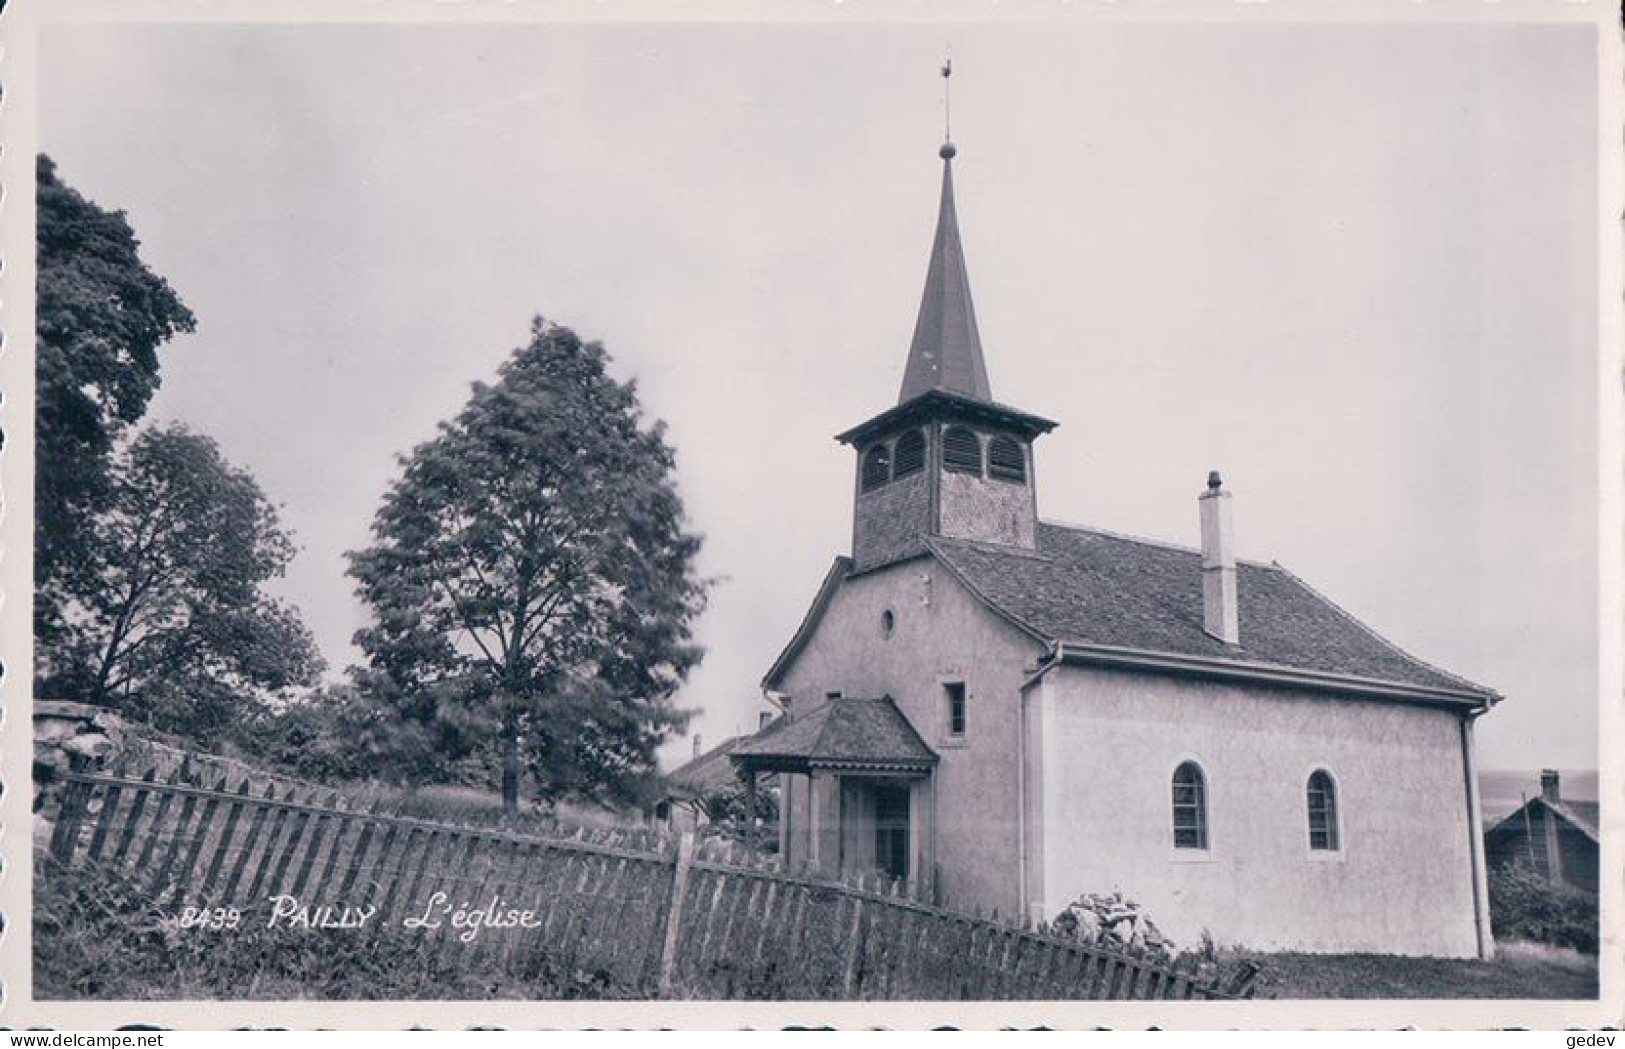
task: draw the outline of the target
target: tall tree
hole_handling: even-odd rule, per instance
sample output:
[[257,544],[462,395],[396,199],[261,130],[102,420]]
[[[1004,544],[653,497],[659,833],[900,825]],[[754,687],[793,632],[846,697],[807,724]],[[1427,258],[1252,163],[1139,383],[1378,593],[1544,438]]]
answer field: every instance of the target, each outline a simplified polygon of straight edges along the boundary
[[106,478],[107,491],[101,511],[85,523],[83,560],[64,590],[62,641],[47,688],[151,719],[163,727],[195,734],[214,732],[256,702],[315,682],[323,667],[312,638],[294,609],[266,595],[263,584],[282,574],[295,548],[253,476],[225,461],[214,441],[177,424],[143,431],[115,458]]
[[537,318],[530,341],[503,365],[495,385],[477,384],[464,411],[408,456],[374,520],[372,547],[349,555],[358,592],[373,611],[374,624],[356,635],[370,662],[360,680],[376,695],[386,695],[410,719],[428,727],[443,758],[483,753],[500,766],[504,806],[514,811],[526,772],[542,797],[578,794],[604,798],[629,791],[654,769],[654,748],[687,721],[672,696],[701,654],[689,626],[704,605],[707,583],[695,574],[700,539],[686,530],[663,423],[645,427],[634,385],[609,377],[603,347]]
[[85,524],[107,497],[107,466],[118,437],[142,416],[159,382],[158,347],[174,335],[193,330],[195,319],[164,279],[148,268],[138,254],[139,244],[123,213],[102,209],[62,182],[50,157],[37,157],[36,408],[35,624],[42,650],[49,651],[59,626],[67,577],[83,567]]

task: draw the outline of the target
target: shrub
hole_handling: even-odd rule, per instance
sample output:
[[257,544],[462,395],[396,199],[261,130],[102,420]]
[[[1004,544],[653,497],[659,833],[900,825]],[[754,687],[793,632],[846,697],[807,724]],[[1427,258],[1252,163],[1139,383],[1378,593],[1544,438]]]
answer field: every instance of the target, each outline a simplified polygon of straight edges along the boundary
[[1490,906],[1493,931],[1497,938],[1529,941],[1569,947],[1588,954],[1597,954],[1599,930],[1598,900],[1596,896],[1564,884],[1554,885],[1526,859],[1492,869],[1489,875]]

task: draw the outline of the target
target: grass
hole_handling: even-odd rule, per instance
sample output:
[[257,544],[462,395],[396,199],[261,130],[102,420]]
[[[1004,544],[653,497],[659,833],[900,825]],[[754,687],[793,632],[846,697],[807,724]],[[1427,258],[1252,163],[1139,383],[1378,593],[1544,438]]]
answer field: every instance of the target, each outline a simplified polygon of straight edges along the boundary
[[[546,949],[534,952],[516,969],[497,964],[472,964],[423,937],[329,930],[316,934],[250,922],[234,932],[183,931],[111,872],[89,868],[64,870],[37,850],[34,895],[34,995],[39,1000],[347,1000],[625,999],[643,996],[635,989]],[[1452,998],[1595,1000],[1598,994],[1597,959],[1571,950],[1530,943],[1503,944],[1495,961],[1413,958],[1366,954],[1324,955],[1289,953],[1235,955],[1224,951],[1217,960],[1225,969],[1243,956],[1261,966],[1256,996],[1275,999]],[[761,973],[743,973],[735,991],[740,997],[796,998],[795,990],[769,980],[757,987]]]
[[601,973],[576,969],[566,961],[538,951],[516,972],[493,966],[468,966],[425,937],[391,937],[353,930],[325,930],[318,934],[248,922],[234,932],[183,931],[105,872],[61,869],[40,856],[37,870],[52,869],[36,878],[33,951],[34,997],[38,1000],[473,1000],[624,999],[640,996]]
[[432,785],[406,788],[372,785],[363,797],[381,799],[385,811],[429,821],[547,833],[572,832],[579,828],[590,830],[624,830],[647,829],[648,825],[621,812],[570,802],[558,802],[548,810],[522,800],[518,812],[511,816],[503,812],[501,795],[480,788],[454,785]]
[[1248,956],[1263,968],[1258,981],[1258,997],[1282,999],[1404,999],[1411,998],[1595,1000],[1598,995],[1597,957],[1540,944],[1513,943],[1498,946],[1496,960],[1418,958],[1371,954],[1326,955],[1294,953],[1256,954]]
[[566,800],[543,807],[521,798],[517,814],[505,813],[500,795],[478,787],[446,784],[402,786],[372,781],[351,785],[342,792],[342,805],[429,822],[556,838],[573,836],[579,831],[594,835],[610,832],[650,848],[669,838],[667,830],[632,813]]

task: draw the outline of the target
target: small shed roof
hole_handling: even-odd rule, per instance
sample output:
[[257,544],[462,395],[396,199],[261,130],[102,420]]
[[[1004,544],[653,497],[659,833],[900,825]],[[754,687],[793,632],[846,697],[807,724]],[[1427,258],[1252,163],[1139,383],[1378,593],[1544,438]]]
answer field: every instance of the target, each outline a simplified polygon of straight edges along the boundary
[[922,774],[936,764],[939,759],[889,697],[873,698],[837,697],[794,717],[780,718],[756,735],[742,740],[729,756],[733,764],[750,771],[806,772],[816,768],[842,768]]

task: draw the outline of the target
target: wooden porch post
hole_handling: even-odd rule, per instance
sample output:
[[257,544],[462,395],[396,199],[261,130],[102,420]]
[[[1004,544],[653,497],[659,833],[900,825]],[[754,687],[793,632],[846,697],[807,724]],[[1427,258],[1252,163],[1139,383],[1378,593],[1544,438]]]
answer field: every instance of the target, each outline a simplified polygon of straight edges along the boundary
[[754,849],[758,846],[756,823],[757,802],[756,787],[756,773],[754,769],[747,768],[741,771],[745,781],[745,818],[746,822],[745,839],[747,844]]
[[809,788],[809,857],[813,866],[827,872],[840,872],[843,866],[841,832],[842,819],[840,778],[828,770],[808,770]]
[[911,890],[923,898],[928,898],[932,888],[933,873],[932,844],[934,833],[932,813],[932,781],[930,775],[909,780],[909,882]]
[[808,813],[807,836],[808,840],[807,857],[808,864],[815,869],[819,866],[822,852],[820,843],[821,827],[823,815],[817,775],[809,771],[807,775]]
[[934,905],[940,905],[940,891],[937,881],[938,875],[937,852],[937,787],[934,767],[927,776],[927,811],[928,815],[926,833],[926,876],[930,902]]

